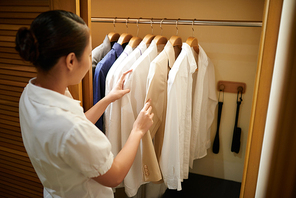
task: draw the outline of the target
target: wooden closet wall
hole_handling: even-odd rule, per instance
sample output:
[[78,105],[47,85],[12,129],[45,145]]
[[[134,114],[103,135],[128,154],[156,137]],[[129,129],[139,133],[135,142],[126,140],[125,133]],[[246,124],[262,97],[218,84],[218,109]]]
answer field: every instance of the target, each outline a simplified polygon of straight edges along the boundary
[[[79,0],[10,0],[6,1],[0,1],[0,112],[1,110],[0,119],[0,197],[43,197],[43,188],[33,168],[23,145],[20,129],[19,120],[19,112],[18,105],[20,96],[24,88],[30,79],[36,76],[36,70],[33,65],[23,61],[15,50],[15,37],[17,30],[21,27],[29,27],[34,18],[42,12],[55,9],[60,9],[67,10],[82,16],[87,23],[88,19],[88,1],[83,1],[81,4]],[[74,98],[80,100],[85,107],[89,107],[92,102],[88,100],[89,96],[83,101],[83,94],[82,90],[83,84],[91,84],[86,76],[85,82],[69,88]],[[90,92],[88,88],[89,86],[84,86],[85,91]]]

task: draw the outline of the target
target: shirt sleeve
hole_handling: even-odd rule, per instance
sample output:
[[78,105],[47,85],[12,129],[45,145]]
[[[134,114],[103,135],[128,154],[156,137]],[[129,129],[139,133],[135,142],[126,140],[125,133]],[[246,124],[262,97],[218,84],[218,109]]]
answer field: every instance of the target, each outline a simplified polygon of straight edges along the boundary
[[113,155],[111,151],[111,145],[109,141],[103,133],[99,130],[92,124],[85,120],[81,120],[75,124],[72,128],[65,136],[63,141],[62,150],[62,157],[69,166],[76,170],[80,172],[84,175],[89,178],[96,177],[104,174],[110,169],[113,162]]

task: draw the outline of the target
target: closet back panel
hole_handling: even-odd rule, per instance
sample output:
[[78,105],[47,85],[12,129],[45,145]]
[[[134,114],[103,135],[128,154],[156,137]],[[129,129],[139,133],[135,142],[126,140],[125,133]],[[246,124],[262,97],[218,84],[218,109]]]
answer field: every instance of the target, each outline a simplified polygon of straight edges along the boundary
[[[247,86],[240,109],[238,125],[242,130],[241,143],[241,148],[239,154],[235,154],[231,152],[231,145],[236,109],[236,94],[230,93],[224,93],[224,102],[220,128],[220,151],[217,155],[212,153],[212,148],[209,149],[207,156],[201,159],[195,160],[194,167],[190,171],[194,173],[241,182],[243,173],[245,154],[251,111],[253,93],[257,64],[257,58],[261,31],[261,27],[233,27],[211,26],[194,26],[192,31],[192,26],[188,25],[178,25],[178,35],[185,42],[187,38],[191,36],[196,37],[198,41],[214,64],[215,68],[216,82],[220,80],[231,81],[244,82]],[[91,5],[91,17],[98,17],[154,18],[183,19],[218,20],[262,21],[264,1],[240,1],[228,0],[222,1],[214,0],[204,1],[198,0],[194,1],[186,0],[182,1],[170,0],[133,1],[129,0],[125,1],[114,0],[106,1],[92,0]],[[105,36],[110,32],[124,33],[128,32],[134,36],[138,36],[142,38],[147,34],[152,32],[156,35],[161,34],[161,29],[159,25],[153,25],[153,30],[149,24],[139,24],[139,31],[136,24],[116,24],[114,28],[112,23],[100,23],[92,22],[91,26],[92,42],[93,48],[101,44]],[[162,35],[168,38],[177,34],[177,30],[175,25],[162,25]],[[211,129],[211,141],[213,142],[217,126],[217,121],[215,117]]]

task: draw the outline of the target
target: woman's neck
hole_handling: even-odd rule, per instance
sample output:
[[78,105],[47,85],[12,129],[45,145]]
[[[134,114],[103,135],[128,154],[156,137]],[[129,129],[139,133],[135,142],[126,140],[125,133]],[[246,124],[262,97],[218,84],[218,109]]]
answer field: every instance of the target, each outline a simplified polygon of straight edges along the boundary
[[52,90],[62,94],[64,94],[67,87],[66,79],[63,76],[62,72],[58,72],[55,68],[53,68],[48,72],[38,71],[37,73],[37,77],[35,81],[35,85],[44,88]]

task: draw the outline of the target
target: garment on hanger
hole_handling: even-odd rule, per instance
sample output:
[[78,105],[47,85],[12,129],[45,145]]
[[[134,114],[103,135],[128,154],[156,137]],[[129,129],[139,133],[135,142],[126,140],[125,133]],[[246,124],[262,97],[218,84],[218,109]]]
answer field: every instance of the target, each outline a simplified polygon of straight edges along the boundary
[[[149,47],[137,61],[133,64],[131,68],[133,71],[127,75],[125,82],[124,87],[130,89],[129,93],[122,97],[121,106],[121,133],[125,134],[129,134],[137,117],[146,101],[145,102],[146,90],[146,82],[149,70],[150,64],[153,60],[163,49],[164,45],[157,46],[155,41],[152,41]],[[153,145],[151,150],[146,151],[146,146],[147,145],[143,144],[143,149],[141,153],[141,160],[138,164],[142,165],[138,168],[141,169],[145,172],[138,174],[145,177],[145,181],[158,181],[162,179],[157,159],[155,153]],[[151,170],[150,174],[144,171],[142,164],[146,164],[146,161],[142,162],[142,158],[150,162],[147,162],[154,165],[149,165],[150,170]],[[141,179],[141,181],[133,181],[139,185],[143,184],[144,180]]]
[[189,168],[189,150],[191,130],[192,100],[192,75],[195,71],[197,67],[197,55],[189,45],[185,43],[183,43],[181,52],[169,73],[167,93],[167,108],[165,126],[164,138],[160,161],[160,165],[163,176],[164,182],[168,187],[170,189],[182,190],[181,183],[183,180],[188,178]]
[[[112,48],[106,55],[97,65],[94,73],[93,86],[93,103],[94,105],[105,96],[105,83],[107,74],[110,68],[118,57],[120,56],[123,50],[123,48],[120,44],[116,43],[115,43]],[[103,117],[102,115],[96,123],[96,126],[102,131],[104,131],[103,126]]]
[[[126,142],[129,136],[131,130],[126,134],[121,131],[121,99],[119,99],[110,104],[107,108],[105,112],[106,120],[106,134],[110,141],[112,145],[118,144],[116,147],[120,150],[112,150],[116,156]],[[124,181],[125,190],[126,194],[130,197],[134,196],[137,192],[138,187],[137,186],[138,184],[134,181],[142,181],[142,177],[141,172],[141,165],[136,163],[141,162],[140,149],[139,147],[137,152],[136,157],[132,166],[125,178]],[[128,71],[131,67],[147,48],[146,43],[141,42],[133,51],[128,57],[126,57],[113,73],[113,78],[114,85],[125,71]],[[110,87],[111,89],[114,87]]]
[[215,73],[213,64],[201,46],[199,44],[198,65],[198,72],[194,73],[193,78],[193,97],[192,99],[194,102],[192,106],[192,123],[190,145],[190,159],[189,163],[191,168],[193,168],[193,160],[201,158],[207,155],[207,150],[210,146],[210,128],[212,123],[214,119],[215,111],[216,106],[218,102],[216,94],[215,77]]
[[102,60],[107,53],[111,50],[111,42],[109,40],[108,35],[106,35],[104,40],[103,43],[98,46],[92,50],[92,64],[93,74],[94,74],[96,66],[97,66],[98,62]]
[[[173,65],[175,61],[174,49],[171,43],[168,41],[165,46],[163,51],[151,62],[147,78],[146,90],[146,94],[145,101],[151,98],[152,113],[154,113],[153,124],[145,135],[142,139],[143,151],[142,162],[143,160],[144,176],[145,180],[149,179],[149,175],[154,173],[150,173],[154,165],[153,161],[150,161],[149,156],[143,153],[149,153],[154,146],[155,153],[158,161],[160,157],[163,139],[165,123],[166,112],[167,98],[167,82],[168,74],[170,69]],[[154,139],[154,142],[151,140]]]
[[[112,89],[113,86],[116,81],[114,81],[114,74],[116,70],[127,57],[132,53],[133,49],[129,46],[127,45],[124,49],[124,50],[111,67],[108,73],[106,78],[105,89],[105,95],[109,94]],[[108,129],[110,128],[106,126],[112,125],[115,123],[116,125],[116,116],[115,118],[111,118],[110,115],[111,107],[112,106],[108,105],[104,113],[103,117],[105,133],[107,136],[110,142],[116,142],[116,143],[112,145],[112,153],[117,153],[120,151],[121,147],[121,143],[120,139],[117,138],[117,136],[112,136],[108,135],[109,133]]]

